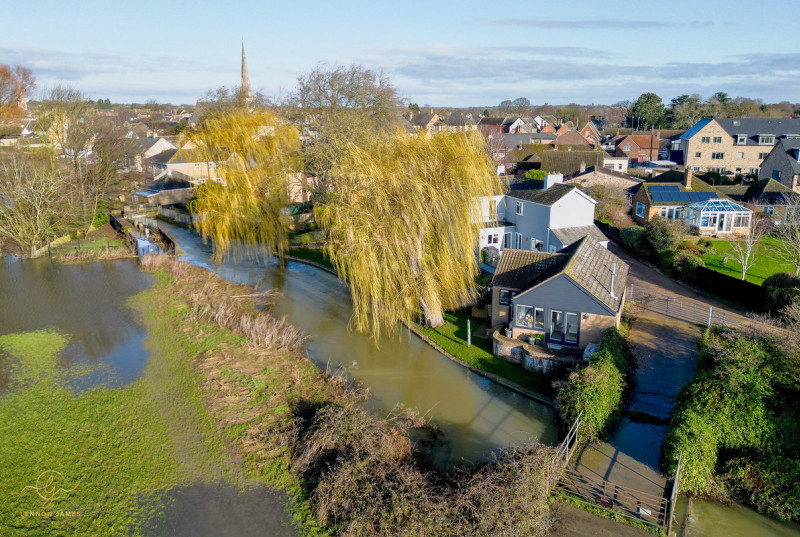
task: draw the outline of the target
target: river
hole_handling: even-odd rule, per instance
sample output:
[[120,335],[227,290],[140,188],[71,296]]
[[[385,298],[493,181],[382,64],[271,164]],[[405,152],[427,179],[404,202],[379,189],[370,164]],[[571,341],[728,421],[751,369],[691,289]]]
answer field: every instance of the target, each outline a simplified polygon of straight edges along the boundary
[[284,295],[274,311],[309,335],[308,355],[320,367],[342,368],[369,389],[372,396],[368,402],[376,412],[388,412],[399,404],[415,409],[437,425],[442,434],[432,454],[435,464],[443,466],[488,460],[495,451],[536,440],[550,445],[558,441],[556,418],[552,409],[509,390],[452,362],[413,334],[403,329],[400,337],[381,340],[378,345],[368,337],[350,330],[348,324],[352,314],[352,304],[348,289],[337,277],[314,267],[290,261],[284,269],[272,261],[265,264],[244,259],[216,264],[211,261],[212,248],[195,233],[179,227],[159,224],[170,233],[186,254],[181,259],[213,270],[226,280],[279,290]]

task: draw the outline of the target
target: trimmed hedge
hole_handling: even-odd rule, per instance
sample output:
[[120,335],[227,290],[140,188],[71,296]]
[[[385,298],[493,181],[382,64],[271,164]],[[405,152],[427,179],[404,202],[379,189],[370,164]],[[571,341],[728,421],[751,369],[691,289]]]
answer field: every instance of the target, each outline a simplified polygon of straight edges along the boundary
[[571,424],[583,411],[581,434],[585,439],[593,440],[620,417],[623,405],[623,397],[626,387],[626,376],[635,366],[635,360],[629,349],[627,342],[618,329],[612,327],[604,334],[598,349],[591,358],[588,365],[570,374],[567,380],[559,384],[557,398],[557,409],[561,418],[565,424]]

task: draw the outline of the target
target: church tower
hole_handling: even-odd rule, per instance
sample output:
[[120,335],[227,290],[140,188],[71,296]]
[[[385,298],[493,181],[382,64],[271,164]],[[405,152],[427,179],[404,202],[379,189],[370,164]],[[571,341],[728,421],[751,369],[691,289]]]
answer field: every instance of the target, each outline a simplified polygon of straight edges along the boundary
[[245,52],[243,42],[242,45],[242,53],[241,76],[241,90],[244,96],[244,99],[248,106],[252,105],[254,99],[250,83],[246,60]]

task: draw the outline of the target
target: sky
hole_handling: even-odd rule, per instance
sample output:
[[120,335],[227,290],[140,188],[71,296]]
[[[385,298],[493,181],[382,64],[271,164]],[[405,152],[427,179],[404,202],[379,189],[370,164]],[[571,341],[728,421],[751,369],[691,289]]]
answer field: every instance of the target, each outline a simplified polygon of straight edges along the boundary
[[705,98],[718,91],[773,102],[800,102],[800,46],[795,29],[800,0],[748,1],[676,0],[660,3],[650,0],[616,3],[576,0],[568,2],[462,1],[305,1],[239,0],[229,2],[149,0],[125,1],[102,0],[15,2],[3,0],[0,39],[0,63],[20,64],[33,70],[40,91],[59,83],[69,84],[94,99],[109,98],[114,102],[193,103],[209,89],[240,84],[241,46],[244,41],[252,88],[273,97],[287,96],[294,88],[297,76],[322,63],[345,65],[355,63],[386,73],[406,101],[437,107],[490,106],[524,96],[534,104],[612,104],[651,91],[667,102],[676,95],[698,93]]

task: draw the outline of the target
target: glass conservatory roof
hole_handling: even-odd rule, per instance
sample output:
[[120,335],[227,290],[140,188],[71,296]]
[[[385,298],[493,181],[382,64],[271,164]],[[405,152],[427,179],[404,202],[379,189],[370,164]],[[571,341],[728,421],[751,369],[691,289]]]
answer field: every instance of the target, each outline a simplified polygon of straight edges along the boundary
[[726,199],[711,199],[704,202],[694,203],[687,206],[687,209],[690,209],[701,212],[751,212],[750,210],[738,204]]

